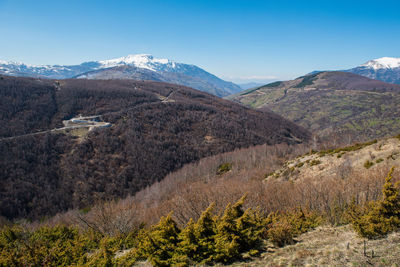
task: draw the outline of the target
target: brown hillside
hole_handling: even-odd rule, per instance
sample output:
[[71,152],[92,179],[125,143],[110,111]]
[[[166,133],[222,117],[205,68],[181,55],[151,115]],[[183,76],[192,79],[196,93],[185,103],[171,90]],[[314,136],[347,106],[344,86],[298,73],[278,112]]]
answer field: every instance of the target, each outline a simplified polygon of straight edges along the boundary
[[[0,185],[1,215],[9,218],[26,217],[37,218],[71,208],[83,208],[91,205],[97,200],[123,197],[161,180],[165,175],[187,163],[195,161],[203,157],[254,145],[283,143],[292,144],[308,140],[310,135],[306,130],[272,113],[253,110],[190,88],[165,83],[116,80],[105,81],[91,80],[67,80],[59,81],[1,76],[0,80],[1,110],[0,150],[2,155]],[[88,132],[90,128],[64,129],[62,121],[79,116],[100,115],[102,120],[112,124],[110,128],[98,128]]]

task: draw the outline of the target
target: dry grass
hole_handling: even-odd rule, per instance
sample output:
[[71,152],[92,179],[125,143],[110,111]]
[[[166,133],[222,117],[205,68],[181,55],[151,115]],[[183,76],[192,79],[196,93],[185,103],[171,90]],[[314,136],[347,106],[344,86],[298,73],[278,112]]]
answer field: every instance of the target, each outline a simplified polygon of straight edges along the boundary
[[348,226],[334,227],[324,226],[299,236],[296,244],[287,246],[282,248],[275,248],[270,244],[266,244],[267,252],[262,253],[261,257],[249,262],[233,264],[233,266],[399,266],[400,260],[400,232],[394,233],[383,239],[366,241],[366,255],[364,255],[364,239],[358,237],[354,231]]
[[276,178],[289,179],[293,180],[318,177],[320,179],[324,179],[334,177],[339,177],[345,180],[356,172],[365,173],[367,169],[373,170],[384,169],[389,169],[393,166],[400,166],[400,140],[397,138],[383,139],[377,142],[361,148],[347,151],[338,149],[337,152],[325,153],[321,152],[306,155],[289,161],[281,168],[272,173],[268,178]]

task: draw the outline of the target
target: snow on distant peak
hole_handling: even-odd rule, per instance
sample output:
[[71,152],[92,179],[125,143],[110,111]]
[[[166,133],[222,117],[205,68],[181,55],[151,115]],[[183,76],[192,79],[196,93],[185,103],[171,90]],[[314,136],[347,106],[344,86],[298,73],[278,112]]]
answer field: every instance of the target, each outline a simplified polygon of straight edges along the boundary
[[381,58],[372,60],[365,63],[360,66],[362,67],[366,67],[376,69],[388,69],[399,68],[400,66],[400,58],[384,57]]
[[114,67],[116,66],[127,65],[148,69],[154,71],[160,70],[160,67],[164,67],[175,68],[176,63],[168,59],[159,59],[155,58],[151,55],[147,54],[137,54],[135,55],[129,55],[124,57],[108,60],[99,61],[103,68]]
[[3,65],[16,65],[20,66],[21,65],[25,65],[25,64],[20,62],[8,61],[0,60],[0,64]]

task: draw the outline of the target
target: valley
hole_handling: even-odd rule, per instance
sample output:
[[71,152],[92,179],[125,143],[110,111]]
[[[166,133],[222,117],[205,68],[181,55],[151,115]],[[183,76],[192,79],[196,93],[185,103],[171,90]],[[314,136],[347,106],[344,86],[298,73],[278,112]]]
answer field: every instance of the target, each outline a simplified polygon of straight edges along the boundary
[[[273,113],[253,110],[187,87],[163,83],[122,80],[111,80],[107,81],[71,79],[57,83],[53,80],[25,78],[1,77],[0,88],[3,112],[0,120],[5,127],[0,130],[0,150],[3,156],[0,166],[5,171],[0,182],[1,216],[11,219],[22,217],[36,219],[73,208],[85,208],[105,199],[126,197],[161,180],[170,172],[181,168],[184,164],[196,161],[204,157],[255,145],[280,143],[293,144],[305,142],[311,137],[309,132]],[[100,116],[105,123],[93,122],[74,125],[73,121],[79,119],[79,113],[88,116]],[[93,125],[104,127],[95,131],[88,131]],[[63,134],[68,130],[76,131],[69,134]]]

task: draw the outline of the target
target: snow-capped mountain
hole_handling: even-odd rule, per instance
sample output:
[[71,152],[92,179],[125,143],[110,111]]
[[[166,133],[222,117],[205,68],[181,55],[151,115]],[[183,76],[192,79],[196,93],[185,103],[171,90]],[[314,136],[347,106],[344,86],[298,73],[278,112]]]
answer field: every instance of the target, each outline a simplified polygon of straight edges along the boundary
[[379,80],[390,83],[400,84],[400,58],[384,57],[372,60],[371,60],[357,67],[345,71],[365,76],[374,79]]
[[186,65],[188,64],[177,63],[168,59],[159,59],[155,58],[151,55],[145,54],[137,54],[135,55],[129,55],[125,57],[118,58],[109,60],[99,61],[102,68],[106,68],[119,66],[124,65],[132,66],[146,69],[154,71],[167,71],[172,70],[176,68],[181,65]]
[[400,58],[382,57],[382,58],[371,60],[361,65],[360,67],[363,67],[377,69],[390,69],[399,68],[400,66]]
[[0,74],[8,75],[58,79],[73,78],[96,79],[129,79],[152,80],[174,83],[187,86],[219,96],[225,96],[236,93],[242,90],[239,86],[233,83],[225,81],[206,71],[194,65],[180,63],[167,59],[159,59],[147,54],[139,54],[108,60],[86,62],[78,65],[30,65],[22,63],[4,61],[0,61]]

